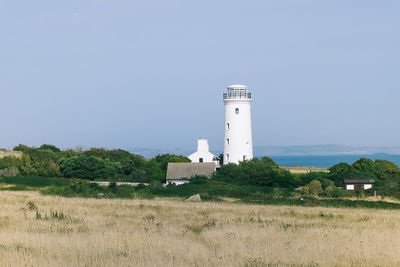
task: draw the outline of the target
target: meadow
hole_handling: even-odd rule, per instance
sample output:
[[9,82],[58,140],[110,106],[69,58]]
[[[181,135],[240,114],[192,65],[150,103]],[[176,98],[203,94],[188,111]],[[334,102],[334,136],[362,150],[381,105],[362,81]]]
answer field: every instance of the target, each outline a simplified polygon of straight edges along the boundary
[[222,202],[188,202],[177,198],[128,199],[63,198],[59,196],[43,195],[36,191],[0,191],[0,250],[1,266],[399,266],[400,260],[400,210],[342,208],[256,205],[243,203],[233,203],[228,199]]

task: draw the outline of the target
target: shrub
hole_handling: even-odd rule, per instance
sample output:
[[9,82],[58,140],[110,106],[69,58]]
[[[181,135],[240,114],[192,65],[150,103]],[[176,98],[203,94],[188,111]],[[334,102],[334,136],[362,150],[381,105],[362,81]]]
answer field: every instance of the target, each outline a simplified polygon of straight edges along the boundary
[[355,193],[356,197],[360,198],[364,197],[364,192],[362,188],[357,187],[355,190]]
[[143,184],[141,183],[137,185],[136,188],[138,190],[142,190],[146,188],[147,187]]
[[111,181],[113,182],[110,182],[108,188],[109,188],[111,192],[115,193],[117,189],[117,183],[115,181]]
[[329,186],[327,187],[326,187],[324,191],[324,195],[328,197],[332,197],[333,192],[334,190],[334,186]]
[[303,187],[303,192],[310,195],[316,196],[323,192],[321,182],[317,180],[314,180],[310,182],[310,183]]
[[203,184],[207,183],[208,177],[200,175],[198,175],[194,176],[194,177],[190,179],[190,183],[195,184]]
[[337,187],[334,187],[334,190],[332,192],[332,197],[337,198],[344,197],[348,195],[348,194],[347,190]]

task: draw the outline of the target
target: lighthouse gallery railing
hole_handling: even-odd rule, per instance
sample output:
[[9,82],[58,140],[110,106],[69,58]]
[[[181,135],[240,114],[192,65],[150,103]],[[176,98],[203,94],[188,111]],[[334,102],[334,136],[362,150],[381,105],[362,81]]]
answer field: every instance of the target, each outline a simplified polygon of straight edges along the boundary
[[251,93],[237,92],[238,93],[233,92],[231,93],[224,93],[223,95],[223,99],[251,99]]

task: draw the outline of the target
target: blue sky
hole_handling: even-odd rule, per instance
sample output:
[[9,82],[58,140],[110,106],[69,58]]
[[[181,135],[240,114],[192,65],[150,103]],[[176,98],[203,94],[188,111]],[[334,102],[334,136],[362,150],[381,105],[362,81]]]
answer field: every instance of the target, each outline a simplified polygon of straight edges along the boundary
[[288,145],[336,144],[375,146],[400,146],[399,102],[400,96],[400,1],[343,0],[327,1],[265,1],[208,1],[148,0],[144,1],[112,0],[29,1],[25,0],[12,1],[0,0],[0,81],[1,115],[0,147],[11,147],[20,143],[31,145],[51,143],[64,148],[77,146],[172,148],[195,148],[198,136],[207,137],[213,150],[222,150],[223,136],[223,108],[222,95],[225,86],[236,83],[247,84],[253,95],[253,142],[255,146]]

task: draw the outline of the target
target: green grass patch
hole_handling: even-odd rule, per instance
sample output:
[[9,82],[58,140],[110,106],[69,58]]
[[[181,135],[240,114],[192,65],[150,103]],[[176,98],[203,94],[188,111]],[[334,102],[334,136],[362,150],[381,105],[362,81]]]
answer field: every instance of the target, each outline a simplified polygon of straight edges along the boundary
[[327,207],[350,208],[357,208],[380,209],[385,209],[396,210],[400,209],[400,204],[396,203],[380,201],[354,200],[346,199],[327,199],[309,198],[311,197],[303,198],[274,198],[268,195],[261,196],[263,195],[258,194],[258,195],[242,199],[240,202],[257,204],[270,205],[300,206],[312,207],[314,206]]
[[0,177],[0,183],[3,184],[10,184],[36,188],[50,186],[65,186],[71,184],[71,182],[69,179],[59,178],[51,178],[35,176],[19,176],[15,177]]
[[149,186],[144,190],[153,195],[163,197],[181,197],[186,198],[192,195],[199,194],[205,198],[205,199],[216,200],[221,197],[229,197],[238,198],[249,197],[256,193],[271,193],[273,189],[268,187],[246,186],[231,184],[223,181],[209,180],[206,181],[201,181],[193,183],[189,183],[177,186],[173,184],[167,185],[166,187],[158,186]]
[[52,186],[45,188],[43,188],[40,192],[45,195],[57,195],[65,197],[73,197],[96,198],[152,198],[153,196],[146,191],[137,189],[135,187],[127,185],[122,185],[118,186],[114,185],[110,186],[101,186],[95,183],[74,183],[67,186]]

